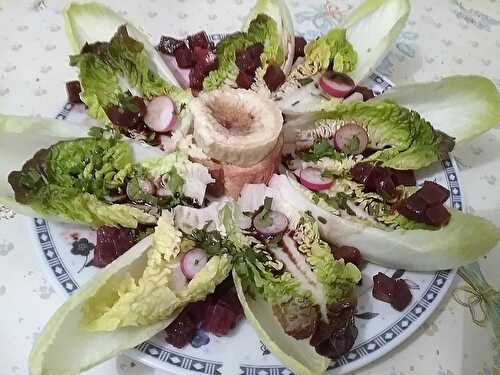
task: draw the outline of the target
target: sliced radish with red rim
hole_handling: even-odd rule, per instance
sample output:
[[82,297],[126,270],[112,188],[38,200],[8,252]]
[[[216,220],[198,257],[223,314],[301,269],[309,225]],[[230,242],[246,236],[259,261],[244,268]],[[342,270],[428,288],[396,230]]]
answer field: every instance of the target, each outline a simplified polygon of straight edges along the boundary
[[181,268],[182,272],[186,277],[189,280],[193,279],[196,274],[201,271],[208,261],[208,257],[206,253],[203,249],[198,248],[194,248],[188,252],[182,257],[181,262]]
[[173,102],[169,97],[165,96],[158,96],[150,101],[147,106],[147,111],[145,116],[144,121],[149,128],[157,132],[164,133],[173,129],[176,123],[175,106]]
[[347,75],[343,73],[335,72],[331,71],[327,71],[323,73],[319,81],[319,85],[327,94],[331,96],[340,98],[344,98],[348,96],[354,91],[355,85],[354,81]]
[[354,155],[360,154],[366,149],[368,142],[368,136],[364,128],[354,123],[348,123],[337,130],[334,136],[334,144],[337,149],[347,154]]
[[266,235],[276,234],[284,232],[288,226],[288,218],[283,214],[279,212],[275,211],[269,211],[265,210],[256,215],[253,220],[253,224],[256,230],[260,233]]
[[301,184],[311,190],[316,191],[328,190],[333,184],[333,179],[322,176],[322,172],[319,169],[310,167],[303,169],[300,173],[300,180]]

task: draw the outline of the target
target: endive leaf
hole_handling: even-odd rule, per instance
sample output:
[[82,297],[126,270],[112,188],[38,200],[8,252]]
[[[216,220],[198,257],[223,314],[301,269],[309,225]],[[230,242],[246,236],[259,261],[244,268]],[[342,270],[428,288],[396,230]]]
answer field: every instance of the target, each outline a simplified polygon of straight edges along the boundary
[[432,271],[453,268],[469,263],[486,254],[497,245],[500,240],[500,229],[484,218],[463,213],[454,209],[450,209],[451,217],[450,223],[436,230],[417,229],[413,230],[384,230],[373,226],[369,221],[358,219],[354,217],[339,217],[315,205],[312,200],[312,193],[290,179],[284,175],[274,175],[270,182],[270,187],[279,191],[281,195],[297,208],[304,211],[309,210],[315,218],[322,217],[320,224],[320,231],[324,239],[331,243],[339,246],[343,245],[357,247],[361,252],[366,260],[388,267],[416,271]]
[[415,111],[432,124],[434,128],[444,132],[453,137],[457,143],[469,140],[500,124],[500,94],[493,82],[484,77],[475,75],[461,76],[457,75],[444,78],[435,82],[409,84],[395,87],[390,89],[383,94],[375,98],[375,100],[389,100]]

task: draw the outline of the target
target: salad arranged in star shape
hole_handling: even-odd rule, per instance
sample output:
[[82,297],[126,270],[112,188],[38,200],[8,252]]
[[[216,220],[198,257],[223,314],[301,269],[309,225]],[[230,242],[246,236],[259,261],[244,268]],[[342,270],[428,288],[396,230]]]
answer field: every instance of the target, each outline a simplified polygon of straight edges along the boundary
[[[451,76],[435,82],[399,86],[379,95],[361,84],[394,44],[411,11],[408,0],[367,0],[331,31],[309,42],[294,33],[292,18],[284,0],[258,0],[241,29],[215,44],[203,31],[182,39],[164,35],[155,49],[143,33],[110,8],[96,3],[70,4],[65,11],[66,32],[73,52],[69,63],[78,71],[78,79],[67,83],[69,102],[85,107],[93,126],[46,119],[0,115],[0,145],[2,151],[0,201],[23,213],[98,228],[95,266],[106,267],[78,291],[53,315],[34,345],[30,358],[31,374],[76,374],[135,346],[164,330],[167,341],[180,348],[188,343],[199,326],[218,335],[226,335],[244,314],[269,350],[296,374],[319,374],[353,347],[358,332],[355,323],[356,291],[364,261],[415,271],[431,271],[462,266],[489,252],[500,240],[500,229],[486,220],[446,206],[450,191],[431,180],[417,186],[415,171],[447,158],[455,146],[485,132],[500,122],[500,94],[490,80],[479,76]],[[373,294],[402,312],[413,298],[406,282],[377,274]],[[122,230],[128,240],[116,240]]]

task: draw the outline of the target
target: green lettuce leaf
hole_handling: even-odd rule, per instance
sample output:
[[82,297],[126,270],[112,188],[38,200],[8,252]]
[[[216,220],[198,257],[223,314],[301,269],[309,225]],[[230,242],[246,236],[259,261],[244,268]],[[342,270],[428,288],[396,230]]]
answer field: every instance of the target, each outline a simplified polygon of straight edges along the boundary
[[469,140],[500,124],[500,94],[493,82],[482,76],[450,76],[435,82],[411,84],[392,88],[374,100],[391,101],[415,111],[432,124],[434,128],[454,137],[457,143]]
[[303,115],[290,121],[285,130],[285,137],[294,137],[299,129],[312,129],[323,126],[331,132],[341,126],[343,122],[353,121],[364,128],[368,135],[369,141],[369,147],[379,150],[364,160],[380,162],[384,166],[399,169],[420,169],[446,157],[454,146],[454,139],[438,130],[433,129],[432,125],[417,113],[390,102],[382,101],[378,102],[363,102],[344,104],[340,103],[331,111],[319,111]]
[[[346,38],[346,29],[334,28],[326,34],[315,40],[308,43],[305,48],[305,54],[304,63],[297,67],[297,72],[300,72],[300,78],[306,78],[322,72],[328,69],[331,64],[334,71],[349,73],[353,71],[357,63],[357,52],[352,46]],[[292,77],[295,75],[292,72]]]
[[357,247],[368,261],[397,269],[405,269],[413,271],[433,271],[458,267],[471,262],[486,254],[500,242],[500,229],[486,219],[463,213],[454,209],[450,209],[451,217],[449,224],[437,230],[385,230],[378,227],[365,220],[357,220],[351,217],[342,217],[335,215],[316,205],[306,192],[284,175],[274,175],[269,186],[278,191],[281,197],[285,197],[297,210],[310,211],[315,219],[322,218],[319,222],[320,233],[327,242],[340,246],[344,245]]
[[349,74],[354,81],[358,82],[367,77],[376,67],[394,45],[398,37],[405,25],[409,15],[410,9],[410,4],[409,0],[367,0],[358,7],[342,22],[340,26],[347,29],[347,39],[357,53],[358,58],[356,68]]
[[352,293],[354,288],[361,278],[361,273],[357,267],[351,263],[345,264],[343,259],[339,260],[334,259],[330,246],[325,242],[320,239],[319,229],[318,224],[312,216],[305,214],[301,219],[296,229],[296,235],[301,241],[299,244],[299,250],[306,255],[307,261],[312,267],[318,281],[323,285],[328,304],[337,303]]

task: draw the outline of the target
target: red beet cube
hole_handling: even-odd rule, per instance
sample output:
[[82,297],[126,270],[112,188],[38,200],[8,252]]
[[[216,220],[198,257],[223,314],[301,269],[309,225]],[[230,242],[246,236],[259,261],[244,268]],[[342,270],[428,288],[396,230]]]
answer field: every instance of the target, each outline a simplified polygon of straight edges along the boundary
[[179,68],[185,69],[193,67],[195,63],[192,52],[187,46],[183,46],[178,48],[177,48],[174,53],[177,65],[179,66]]
[[205,74],[200,70],[196,67],[192,69],[191,70],[189,74],[189,83],[190,87],[192,90],[201,91],[203,88],[203,83],[205,76]]
[[240,319],[242,317],[235,314],[231,309],[221,304],[217,303],[210,306],[202,323],[201,328],[208,332],[213,333],[218,336],[223,336],[227,335]]
[[168,36],[161,36],[159,46],[158,48],[160,52],[161,52],[168,55],[174,55],[174,53],[177,49],[181,47],[186,46],[185,42],[183,40],[179,40]]
[[397,186],[401,185],[406,186],[415,186],[416,184],[416,179],[415,174],[413,170],[402,170],[390,169],[391,175],[391,177],[395,185]]
[[360,252],[357,248],[349,246],[342,246],[333,250],[333,254],[335,259],[344,259],[345,264],[346,263],[352,263],[358,267],[358,269],[361,265],[363,261],[363,259]]
[[201,322],[204,318],[210,306],[214,303],[213,296],[209,295],[205,300],[192,303],[186,306],[185,310],[189,313],[194,322],[197,323]]
[[401,202],[396,208],[399,213],[404,216],[412,220],[423,222],[425,213],[427,206],[423,200],[419,197],[414,194],[409,197]]
[[438,184],[434,182],[430,181],[425,181],[421,189],[418,190],[416,194],[425,201],[427,205],[431,206],[440,203],[444,203],[448,199],[450,194],[449,190]]
[[185,308],[179,315],[165,330],[165,338],[166,342],[178,348],[182,348],[191,342],[196,333],[197,325],[194,321],[191,316]]
[[275,65],[269,65],[263,78],[270,91],[274,91],[282,85],[286,78],[285,75],[279,66]]
[[243,315],[243,307],[242,307],[237,295],[236,291],[232,289],[223,295],[218,298],[217,303],[229,309],[235,313],[236,317],[239,317]]
[[201,31],[197,33],[187,37],[188,43],[190,48],[193,49],[196,47],[207,49],[209,48],[210,44],[208,36],[204,31]]
[[412,295],[410,290],[406,282],[402,279],[395,280],[395,284],[392,297],[390,302],[392,307],[397,310],[400,311],[404,310],[410,303],[412,299]]
[[237,77],[236,82],[236,83],[239,88],[247,89],[251,89],[250,88],[254,81],[254,77],[246,72],[242,70],[240,70]]
[[351,170],[350,172],[353,179],[355,181],[362,184],[366,184],[367,181],[375,167],[372,164],[368,163],[357,163]]
[[451,215],[443,204],[435,204],[437,205],[427,207],[425,211],[424,218],[425,223],[435,226],[440,226],[448,224],[451,217]]
[[373,276],[373,281],[374,283],[372,293],[373,297],[384,302],[391,303],[396,283],[396,280],[393,279],[380,272],[378,274]]
[[68,100],[68,102],[75,104],[79,104],[82,103],[80,96],[81,88],[80,82],[76,80],[72,81],[66,82],[66,88]]
[[195,47],[193,50],[193,55],[196,62],[196,68],[205,75],[207,74],[212,70],[217,69],[218,65],[218,59],[216,54],[212,51],[208,49],[204,49],[200,47]]
[[307,43],[306,39],[305,38],[300,36],[296,36],[295,39],[294,62],[298,57],[303,57],[305,56],[305,52],[304,50]]
[[374,192],[376,192],[378,187],[379,183],[380,180],[390,178],[390,174],[388,170],[386,168],[375,166],[369,175],[365,182],[365,186],[367,191]]
[[94,257],[91,264],[98,267],[105,267],[124,253],[137,243],[136,233],[130,229],[107,226],[102,227],[98,228],[96,245],[94,251]]
[[236,53],[236,64],[240,70],[245,72],[249,74],[249,75],[253,75],[255,71],[260,65],[260,55],[262,54],[264,47],[260,42],[251,46],[244,50],[238,50]]

